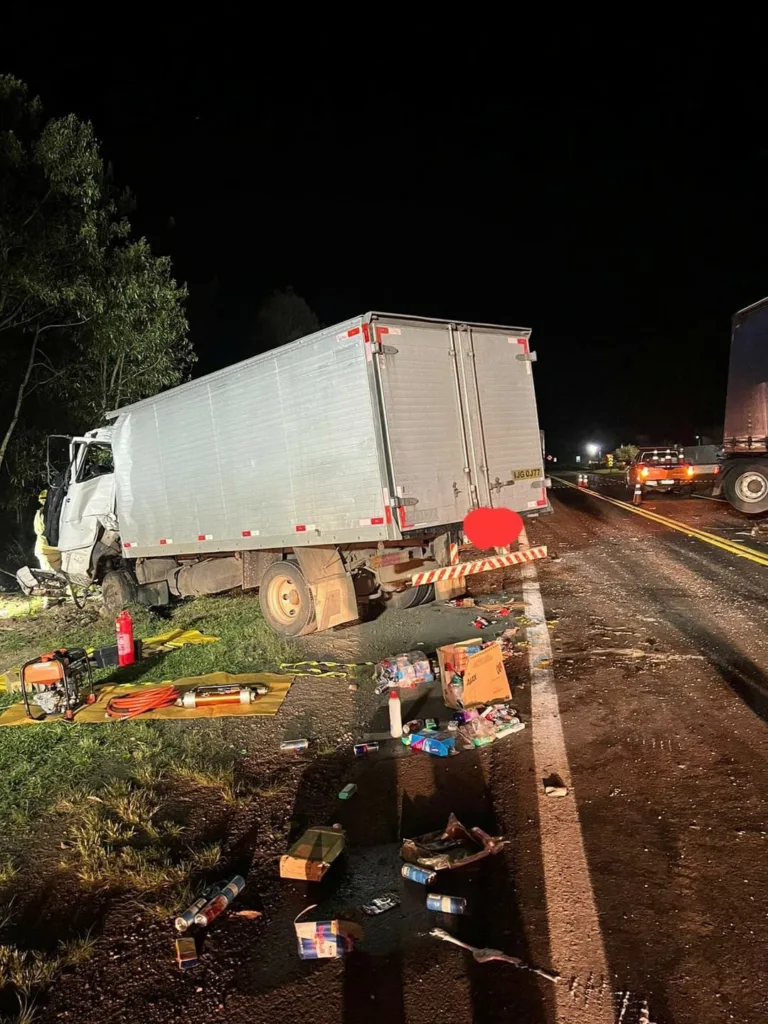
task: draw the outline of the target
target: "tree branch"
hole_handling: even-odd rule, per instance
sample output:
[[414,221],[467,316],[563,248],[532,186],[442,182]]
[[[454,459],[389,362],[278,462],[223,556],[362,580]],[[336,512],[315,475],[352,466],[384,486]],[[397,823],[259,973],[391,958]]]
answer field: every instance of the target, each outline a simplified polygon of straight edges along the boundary
[[12,418],[0,445],[0,468],[2,467],[10,441],[17,425],[29,380],[33,369],[40,332],[39,327],[35,332],[30,350],[29,358],[24,376],[17,393]]

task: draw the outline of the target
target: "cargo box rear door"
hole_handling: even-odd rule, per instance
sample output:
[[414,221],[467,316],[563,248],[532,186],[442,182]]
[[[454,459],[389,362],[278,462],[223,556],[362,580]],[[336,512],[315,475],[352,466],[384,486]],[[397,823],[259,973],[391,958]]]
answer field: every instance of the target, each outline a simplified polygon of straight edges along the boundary
[[528,330],[502,329],[480,326],[462,326],[457,329],[457,342],[461,355],[461,366],[467,410],[467,428],[471,443],[470,457],[483,503],[493,507],[507,507],[524,514],[547,506],[540,432],[536,405]]
[[437,525],[461,522],[474,505],[471,474],[468,462],[457,362],[452,329],[446,324],[393,319],[372,322],[374,361],[382,403],[399,523],[402,529],[421,529]]

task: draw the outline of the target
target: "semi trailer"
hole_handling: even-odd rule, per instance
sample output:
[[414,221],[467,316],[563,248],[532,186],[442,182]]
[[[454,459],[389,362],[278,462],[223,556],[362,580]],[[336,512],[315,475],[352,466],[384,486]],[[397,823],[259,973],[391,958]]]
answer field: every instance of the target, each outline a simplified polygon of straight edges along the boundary
[[[546,548],[496,552],[460,561],[463,518],[476,507],[508,507],[526,517],[549,511],[533,380],[530,329],[369,312],[108,414],[109,424],[68,440],[68,465],[49,485],[45,508],[46,540],[61,553],[60,578],[79,586],[99,585],[107,608],[115,611],[135,600],[155,607],[174,599],[237,589],[258,590],[265,618],[276,632],[290,637],[358,619],[359,603],[377,599],[404,608],[463,591],[465,576],[546,555]],[[44,583],[45,573],[26,569],[18,576],[25,590]]]
[[724,427],[724,439],[717,487],[734,507],[745,513],[758,514],[768,511],[768,297],[737,312],[733,317]]

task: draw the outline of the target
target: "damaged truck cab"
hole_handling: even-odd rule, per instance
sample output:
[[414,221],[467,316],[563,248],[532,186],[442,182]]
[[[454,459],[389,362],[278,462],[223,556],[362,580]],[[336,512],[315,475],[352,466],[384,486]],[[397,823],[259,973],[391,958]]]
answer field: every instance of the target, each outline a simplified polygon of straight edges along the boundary
[[508,507],[526,516],[549,510],[533,382],[529,329],[368,313],[109,414],[113,424],[70,440],[68,469],[50,485],[45,511],[46,538],[61,551],[61,577],[78,585],[100,584],[106,606],[115,611],[133,601],[159,606],[174,598],[258,588],[265,619],[276,632],[291,637],[358,619],[360,603],[378,600],[400,608],[463,592],[465,576],[545,555],[545,548],[524,553],[502,550],[475,561],[459,562],[463,518],[475,507]]

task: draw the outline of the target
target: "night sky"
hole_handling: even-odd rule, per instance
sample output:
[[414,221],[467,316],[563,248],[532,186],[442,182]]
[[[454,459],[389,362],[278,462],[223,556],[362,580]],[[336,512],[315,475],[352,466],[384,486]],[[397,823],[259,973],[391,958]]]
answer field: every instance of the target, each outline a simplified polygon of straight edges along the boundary
[[677,35],[668,25],[562,25],[554,13],[540,25],[395,27],[345,23],[345,29],[299,27],[298,7],[286,24],[258,26],[214,6],[207,20],[188,14],[170,22],[125,10],[110,29],[58,15],[15,25],[1,65],[26,80],[53,115],[73,112],[92,121],[118,183],[130,186],[139,201],[133,225],[174,261],[177,276],[189,284],[191,325],[203,373],[254,353],[250,335],[257,308],[275,287],[294,286],[326,324],[372,309],[533,327],[541,421],[553,452],[594,439],[605,446],[639,438],[686,442],[721,429],[732,312],[768,294],[766,93],[761,25],[742,22],[732,30],[701,18]]

